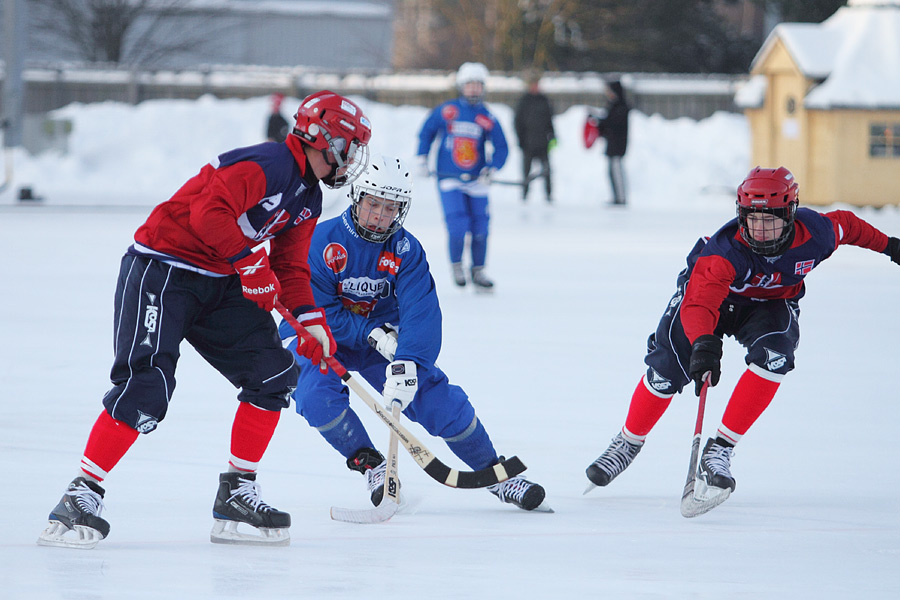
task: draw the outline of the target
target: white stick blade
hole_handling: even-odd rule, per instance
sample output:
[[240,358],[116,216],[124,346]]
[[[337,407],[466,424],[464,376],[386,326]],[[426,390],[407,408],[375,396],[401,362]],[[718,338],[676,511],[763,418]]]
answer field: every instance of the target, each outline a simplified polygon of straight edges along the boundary
[[336,507],[332,507],[330,513],[333,520],[350,523],[363,524],[371,524],[384,522],[389,520],[399,509],[399,504],[390,500],[385,498],[378,507],[370,509],[352,509]]

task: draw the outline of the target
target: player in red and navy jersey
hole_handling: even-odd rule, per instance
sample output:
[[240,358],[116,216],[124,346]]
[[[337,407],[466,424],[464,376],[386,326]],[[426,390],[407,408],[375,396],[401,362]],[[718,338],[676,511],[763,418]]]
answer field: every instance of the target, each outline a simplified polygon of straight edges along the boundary
[[[352,182],[366,166],[371,125],[357,104],[326,90],[304,99],[295,115],[296,125],[284,143],[270,142],[222,153],[182,186],[169,200],[158,205],[135,234],[135,241],[122,260],[115,298],[113,386],[103,399],[104,408],[90,432],[78,474],[50,515],[50,524],[37,541],[43,545],[90,548],[108,535],[109,525],[100,515],[104,491],[100,484],[141,433],[150,433],[165,418],[175,385],[175,372],[182,340],[187,340],[207,362],[239,389],[239,405],[233,422],[229,471],[221,474],[213,512],[215,523],[211,537],[213,542],[289,544],[290,515],[261,502],[256,481],[256,470],[274,432],[281,410],[287,407],[300,370],[313,365],[305,362],[298,366],[289,350],[283,349],[271,314],[276,297],[290,309],[317,340],[302,345],[298,353],[320,367],[336,347],[322,309],[315,306],[307,260],[312,234],[323,204],[319,182],[335,189]],[[240,522],[254,529],[247,534],[236,530]]]
[[687,267],[678,276],[677,288],[654,334],[648,339],[647,370],[634,392],[624,426],[607,450],[586,469],[591,483],[604,487],[634,460],[647,436],[668,407],[673,396],[692,380],[698,396],[706,378],[712,387],[719,382],[723,336],[732,336],[748,350],[745,359],[748,366],[731,395],[715,437],[708,440],[699,463],[697,479],[711,489],[732,492],[736,486],[729,467],[735,445],[771,402],[784,376],[794,368],[794,353],[799,341],[799,301],[805,293],[804,277],[842,245],[853,245],[883,253],[900,265],[900,238],[889,237],[849,211],[835,211],[822,214],[807,208],[798,208],[798,185],[787,168],[768,169],[755,167],[737,189],[737,216],[709,238],[701,238],[687,257]]

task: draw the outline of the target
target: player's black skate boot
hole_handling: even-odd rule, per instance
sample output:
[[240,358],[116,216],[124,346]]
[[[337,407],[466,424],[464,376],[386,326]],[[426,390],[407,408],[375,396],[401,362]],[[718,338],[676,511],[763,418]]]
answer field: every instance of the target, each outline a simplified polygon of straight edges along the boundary
[[[276,545],[288,545],[290,542],[289,529],[292,519],[288,513],[275,509],[261,500],[259,487],[256,481],[256,473],[225,472],[220,474],[218,490],[213,508],[214,526],[210,536],[212,543]],[[255,529],[254,533],[242,533],[236,529],[241,522]]]
[[[526,511],[531,511],[539,508],[545,497],[545,491],[543,487],[538,484],[531,482],[520,476],[516,476],[502,482],[488,486],[486,489],[496,496],[503,502],[512,504]],[[544,509],[547,513],[553,511],[548,507]]]
[[613,439],[607,450],[587,468],[586,473],[589,480],[596,486],[605,486],[628,467],[640,451],[642,446],[627,442],[620,431]]
[[383,455],[375,449],[369,448],[361,448],[346,463],[349,468],[364,474],[366,478],[367,489],[370,494],[370,498],[373,505],[379,506],[383,498],[384,488],[384,483],[386,475],[386,461]]
[[485,275],[484,266],[479,267],[472,267],[471,272],[471,279],[476,292],[487,293],[492,292],[495,284]]
[[451,263],[452,276],[455,284],[460,287],[464,287],[467,283],[463,267],[461,263]]
[[733,492],[737,484],[730,471],[730,462],[735,447],[718,444],[714,438],[709,438],[706,444],[698,466],[698,476],[707,486],[722,489],[729,489]]
[[[104,507],[103,502],[105,491],[99,484],[84,477],[77,477],[69,485],[61,500],[49,515],[49,524],[37,541],[39,545],[88,549],[92,548],[109,534],[110,524],[99,516]],[[74,533],[66,537],[70,530]]]

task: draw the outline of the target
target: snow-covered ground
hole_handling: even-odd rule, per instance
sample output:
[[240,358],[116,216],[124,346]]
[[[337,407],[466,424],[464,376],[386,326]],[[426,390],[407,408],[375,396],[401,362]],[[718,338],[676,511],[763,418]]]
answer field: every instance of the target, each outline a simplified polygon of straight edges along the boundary
[[[678,514],[697,404],[691,392],[677,397],[632,467],[609,487],[584,495],[585,469],[622,425],[631,392],[643,371],[644,346],[674,288],[675,277],[696,237],[712,233],[734,213],[732,191],[749,169],[749,135],[743,117],[720,114],[699,123],[634,114],[627,165],[630,206],[617,210],[603,204],[610,197],[605,161],[598,149],[584,151],[580,139],[585,107],[576,107],[557,117],[560,146],[553,153],[555,205],[544,205],[539,181],[525,205],[511,186],[493,186],[489,268],[498,292],[488,297],[455,290],[449,278],[442,221],[433,182],[418,182],[408,226],[428,249],[444,312],[444,346],[439,363],[469,395],[500,452],[522,458],[530,478],[545,485],[554,514],[529,514],[501,504],[485,491],[445,489],[426,476],[404,453],[399,467],[408,506],[385,524],[361,526],[330,521],[329,506],[366,507],[364,481],[292,410],[285,413],[260,470],[263,498],[293,516],[292,543],[288,548],[228,547],[208,543],[217,474],[226,468],[235,391],[185,343],[170,415],[157,431],[141,438],[105,482],[110,538],[86,552],[35,546],[48,512],[76,472],[87,433],[100,410],[111,358],[112,300],[119,258],[147,213],[218,152],[261,139],[268,100],[203,100],[73,106],[60,112],[75,124],[69,156],[15,157],[16,186],[29,185],[46,200],[39,206],[16,205],[13,189],[0,196],[0,236],[6,259],[0,283],[0,381],[0,451],[6,460],[7,488],[0,498],[5,536],[0,544],[4,598],[424,598],[895,598],[900,596],[900,475],[890,433],[900,418],[896,389],[888,375],[897,358],[899,271],[885,256],[845,247],[808,278],[796,372],[787,377],[773,404],[739,445],[733,463],[738,490],[722,507],[690,521]],[[425,108],[376,105],[360,100],[374,122],[374,149],[411,158]],[[712,433],[743,366],[742,348],[728,339],[721,383],[710,392],[705,430]],[[897,208],[856,212],[886,232],[900,234]],[[462,466],[442,443],[409,426],[447,464]],[[388,434],[360,402],[357,410],[382,448]],[[516,180],[520,155],[515,149],[499,178]],[[328,194],[327,217],[346,206],[342,193]],[[511,112],[495,107],[511,138]]]

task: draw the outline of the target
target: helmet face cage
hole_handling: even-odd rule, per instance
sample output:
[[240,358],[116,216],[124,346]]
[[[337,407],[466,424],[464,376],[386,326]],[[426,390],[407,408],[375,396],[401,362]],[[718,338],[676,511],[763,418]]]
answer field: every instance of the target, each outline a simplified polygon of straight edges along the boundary
[[322,152],[326,162],[332,165],[331,173],[321,180],[329,188],[338,188],[354,181],[366,167],[368,160],[367,144],[371,136],[371,124],[358,106],[350,100],[326,90],[311,95],[304,99],[295,116],[296,123],[292,133],[307,145]]
[[795,216],[798,203],[798,186],[790,172],[784,166],[777,169],[763,169],[756,167],[738,188],[736,207],[741,237],[753,251],[764,256],[776,256],[782,254],[793,238]]
[[411,205],[412,180],[409,172],[401,160],[396,158],[380,157],[368,165],[361,177],[351,187],[350,197],[352,204],[351,214],[358,234],[365,240],[376,243],[381,243],[387,240],[402,227]]

